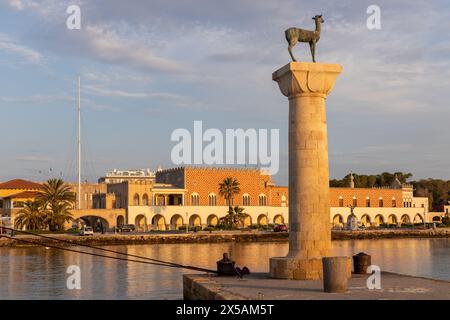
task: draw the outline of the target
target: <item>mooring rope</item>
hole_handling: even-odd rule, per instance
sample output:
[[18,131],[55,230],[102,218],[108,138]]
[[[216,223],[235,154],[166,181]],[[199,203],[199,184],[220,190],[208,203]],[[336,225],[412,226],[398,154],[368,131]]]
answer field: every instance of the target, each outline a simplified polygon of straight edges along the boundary
[[164,266],[176,268],[181,268],[193,270],[202,272],[218,274],[217,270],[212,270],[188,265],[184,265],[176,263],[151,258],[117,251],[109,249],[98,247],[69,240],[59,239],[52,237],[42,235],[20,230],[16,230],[12,228],[2,227],[5,230],[9,230],[16,233],[21,233],[35,236],[55,241],[59,241],[65,243],[73,245],[86,247],[88,248],[130,257],[151,261],[151,262],[130,259],[110,256],[83,251],[47,244],[37,242],[4,235],[0,235],[1,237],[21,242],[62,250],[83,254],[114,259],[118,260],[142,263],[160,266]]

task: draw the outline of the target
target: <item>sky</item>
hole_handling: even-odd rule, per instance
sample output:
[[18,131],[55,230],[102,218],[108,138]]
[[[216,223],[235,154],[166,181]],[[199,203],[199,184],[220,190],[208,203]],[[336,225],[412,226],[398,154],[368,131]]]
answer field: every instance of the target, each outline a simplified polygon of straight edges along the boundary
[[[293,26],[314,29],[311,17],[322,13],[325,21],[316,51],[317,62],[342,64],[343,71],[327,101],[330,178],[341,178],[349,172],[372,173],[401,171],[414,173],[413,179],[432,177],[450,179],[449,163],[450,37],[450,4],[446,1],[399,0],[395,1],[369,1],[231,0],[227,1],[199,0],[172,1],[168,0],[98,0],[94,1],[60,0],[0,0],[0,133],[2,144],[0,151],[0,181],[16,178],[40,180],[60,174],[69,181],[76,178],[76,77],[81,76],[83,179],[93,180],[112,169],[172,167],[171,150],[175,143],[170,141],[171,132],[180,127],[193,131],[193,121],[202,120],[204,128],[232,129],[237,128],[280,129],[280,171],[273,179],[280,184],[287,184],[287,101],[271,78],[271,73],[290,61],[283,30]],[[73,3],[81,7],[81,30],[68,30],[66,8]],[[374,3],[381,8],[381,30],[369,30],[365,24],[369,16],[365,10]],[[299,60],[311,61],[307,44],[298,44],[293,51]]]

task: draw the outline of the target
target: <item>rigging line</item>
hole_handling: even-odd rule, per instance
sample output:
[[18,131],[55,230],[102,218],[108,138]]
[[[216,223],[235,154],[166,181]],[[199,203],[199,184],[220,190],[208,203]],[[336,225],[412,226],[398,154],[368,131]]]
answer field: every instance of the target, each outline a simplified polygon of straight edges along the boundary
[[157,259],[130,254],[117,251],[94,246],[77,242],[75,241],[71,241],[63,239],[59,239],[52,237],[46,236],[25,231],[18,230],[11,228],[3,227],[3,229],[13,231],[17,233],[22,233],[39,237],[56,241],[67,243],[72,245],[76,245],[103,251],[112,253],[141,259],[155,262],[176,267],[185,268],[194,268],[199,271],[218,273],[214,270],[211,270],[203,268],[187,265],[178,264],[178,263],[169,262]]
[[181,268],[198,271],[207,272],[211,272],[218,273],[215,271],[195,267],[181,266],[173,265],[160,263],[137,260],[111,256],[77,250],[68,248],[60,247],[54,245],[44,244],[28,240],[16,238],[8,236],[0,235],[0,237],[11,239],[20,242],[22,242],[42,246],[70,252],[89,255],[93,256],[106,258],[124,261],[141,263],[151,265],[162,266],[176,268]]

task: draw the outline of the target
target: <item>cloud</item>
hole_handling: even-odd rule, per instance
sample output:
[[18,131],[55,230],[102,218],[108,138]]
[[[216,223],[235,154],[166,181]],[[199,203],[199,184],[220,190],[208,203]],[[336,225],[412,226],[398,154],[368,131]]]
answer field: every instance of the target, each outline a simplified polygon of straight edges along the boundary
[[17,58],[22,59],[29,63],[36,64],[41,64],[43,60],[42,55],[38,52],[24,45],[18,43],[10,36],[4,33],[0,33],[0,50],[12,55]]
[[130,40],[123,37],[112,31],[108,27],[92,26],[87,26],[83,33],[84,47],[98,58],[109,63],[114,63],[127,64],[137,68],[143,69],[147,71],[159,71],[172,73],[175,72],[183,72],[187,71],[186,67],[174,60],[157,56],[151,50],[141,43]]
[[45,163],[52,162],[53,160],[53,159],[43,156],[22,156],[16,158],[16,161],[25,162],[34,162]]
[[7,0],[7,5],[13,9],[20,11],[27,11],[34,12],[47,19],[53,19],[56,17],[60,17],[66,14],[66,8],[71,4],[81,4],[81,0],[41,0],[37,1],[31,0]]
[[68,96],[56,95],[31,95],[33,96],[13,97],[0,97],[0,101],[2,102],[9,103],[46,103],[50,102],[63,101],[67,102],[71,101],[75,101],[75,98],[72,98]]
[[181,101],[182,100],[186,100],[186,97],[171,93],[153,93],[135,92],[131,92],[120,90],[110,89],[97,86],[93,85],[87,85],[82,87],[89,93],[102,96],[113,97],[127,98],[138,99],[153,98],[157,98],[175,100]]
[[[408,164],[409,159],[417,159],[410,167],[418,169],[426,154],[431,152],[430,142],[443,144],[449,138],[446,134],[450,78],[449,37],[448,27],[442,22],[448,20],[449,5],[445,1],[401,0],[395,2],[382,0],[377,3],[381,8],[382,29],[370,31],[366,26],[368,3],[347,1],[333,2],[322,0],[312,2],[292,0],[255,2],[251,0],[230,1],[188,0],[181,2],[161,0],[142,1],[134,0],[131,5],[120,0],[76,1],[41,0],[38,7],[29,0],[9,1],[10,6],[28,18],[36,14],[36,20],[17,23],[19,39],[28,40],[26,48],[37,48],[48,57],[65,64],[54,66],[61,73],[81,72],[85,106],[106,110],[140,108],[149,114],[170,115],[170,123],[180,125],[198,115],[205,121],[216,122],[229,126],[258,126],[262,123],[287,131],[287,106],[275,83],[271,81],[271,73],[289,61],[283,30],[292,26],[313,29],[311,15],[322,12],[326,20],[317,49],[318,62],[336,62],[343,65],[344,69],[326,103],[332,147],[331,161],[338,161],[339,169],[346,172],[346,164],[356,160],[361,168],[374,167],[388,170],[390,165]],[[82,11],[82,31],[68,31],[64,26],[66,16],[65,7],[73,2],[80,4]],[[382,148],[378,150],[364,147],[382,145],[387,141],[396,146],[412,141],[424,146],[420,153],[413,148],[404,148],[398,151]],[[293,50],[301,61],[310,61],[308,44],[300,44]],[[208,112],[185,112],[174,105],[191,109],[195,105],[208,106]],[[23,98],[0,98],[4,102],[23,99],[46,100],[43,95]],[[445,159],[450,153],[443,148],[435,152]],[[354,159],[344,154],[352,155],[352,149],[359,152]],[[122,139],[131,140],[132,129]],[[167,125],[162,120],[153,127]],[[18,47],[24,44],[13,41]],[[35,28],[19,28],[24,25]]]
[[[34,106],[36,105],[52,103],[59,102],[64,102],[66,106],[70,106],[74,105],[77,100],[75,97],[60,95],[54,94],[56,95],[37,95],[18,97],[0,97],[0,102],[7,104],[25,104]],[[81,102],[82,107],[86,107],[94,110],[107,111],[112,111],[116,112],[121,110],[121,108],[109,105],[94,102],[89,99],[82,97]]]
[[22,10],[24,9],[24,5],[21,0],[8,0],[7,3],[9,6],[17,10]]

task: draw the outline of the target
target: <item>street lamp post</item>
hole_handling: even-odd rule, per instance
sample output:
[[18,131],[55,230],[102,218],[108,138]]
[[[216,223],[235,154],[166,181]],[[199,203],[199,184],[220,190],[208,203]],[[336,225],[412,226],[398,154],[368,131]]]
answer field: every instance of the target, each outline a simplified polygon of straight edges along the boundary
[[423,213],[423,217],[424,225],[424,229],[426,229],[426,213],[424,208]]

